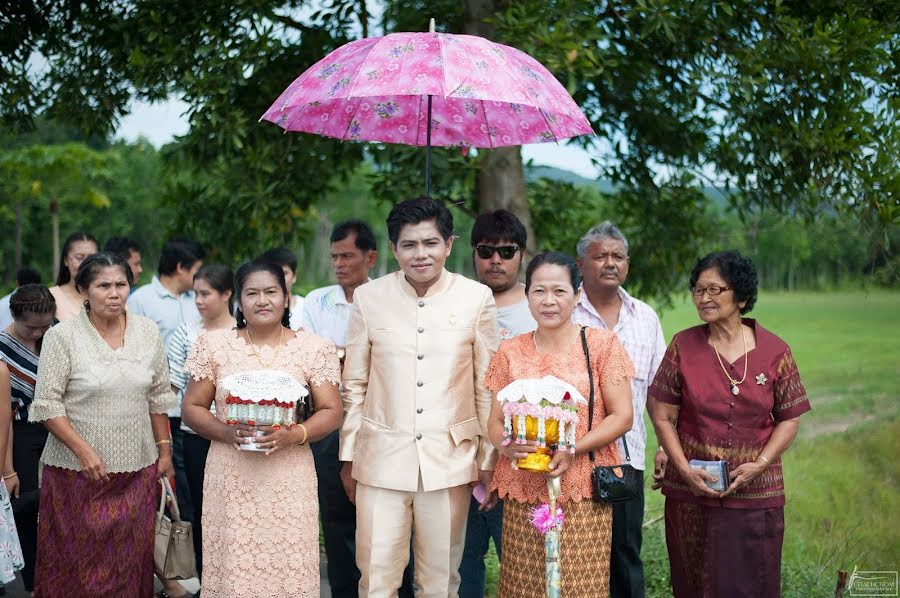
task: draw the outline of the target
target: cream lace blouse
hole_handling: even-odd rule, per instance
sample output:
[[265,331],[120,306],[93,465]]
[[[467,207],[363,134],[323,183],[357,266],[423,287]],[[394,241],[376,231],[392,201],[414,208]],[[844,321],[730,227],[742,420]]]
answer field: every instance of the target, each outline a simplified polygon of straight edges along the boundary
[[[150,421],[150,414],[163,414],[177,403],[170,387],[169,373],[162,342],[156,325],[149,318],[128,314],[123,348],[114,350],[102,339],[83,310],[76,317],[52,327],[43,339],[34,399],[29,416],[29,421],[38,422],[65,416],[79,433],[103,458],[110,473],[134,472],[153,464],[158,457]],[[51,434],[42,455],[43,464],[79,471],[81,467],[78,458],[61,442]]]

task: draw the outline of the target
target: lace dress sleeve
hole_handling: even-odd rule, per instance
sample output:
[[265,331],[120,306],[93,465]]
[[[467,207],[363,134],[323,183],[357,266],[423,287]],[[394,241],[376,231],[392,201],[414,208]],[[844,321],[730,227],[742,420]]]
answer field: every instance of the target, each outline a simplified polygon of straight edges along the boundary
[[332,342],[322,339],[320,344],[314,352],[311,363],[307,364],[308,372],[308,381],[312,384],[319,386],[326,384],[340,385],[341,379],[341,374],[340,363],[335,346]]
[[29,422],[40,422],[59,417],[67,416],[64,404],[64,397],[72,367],[67,340],[63,334],[63,330],[59,328],[51,328],[44,336],[38,370],[34,399],[29,410]]
[[614,385],[629,380],[635,376],[634,366],[622,343],[614,333],[607,333],[593,360],[593,368],[600,385]]
[[674,405],[680,405],[682,401],[682,379],[680,371],[680,358],[677,335],[670,343],[649,389],[648,394],[655,400]]
[[773,383],[774,399],[773,417],[776,422],[792,419],[801,415],[811,409],[804,386],[801,381],[798,368],[789,348],[780,358],[776,367],[776,376]]
[[217,381],[215,367],[212,361],[208,341],[208,333],[203,333],[195,342],[185,363],[184,370],[190,374],[193,379],[199,381],[203,379],[207,379],[213,382]]
[[153,353],[152,372],[152,380],[148,395],[149,411],[153,414],[164,414],[170,409],[178,406],[178,402],[171,388],[168,364],[160,335],[154,327],[151,331],[155,348]]
[[508,353],[509,341],[503,341],[492,358],[487,371],[484,382],[485,387],[495,394],[512,382],[512,378],[509,365]]

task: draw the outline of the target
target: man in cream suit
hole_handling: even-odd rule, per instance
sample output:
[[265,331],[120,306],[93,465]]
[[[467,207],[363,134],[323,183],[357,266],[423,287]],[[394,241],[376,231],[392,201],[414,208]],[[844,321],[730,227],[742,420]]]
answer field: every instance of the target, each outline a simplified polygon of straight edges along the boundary
[[420,597],[456,597],[459,584],[459,566],[463,551],[471,482],[489,481],[497,457],[485,433],[492,398],[482,381],[499,341],[495,305],[490,288],[443,269],[453,244],[453,218],[446,206],[436,201],[422,198],[401,202],[393,208],[387,220],[391,248],[401,270],[357,288],[348,327],[342,394],[346,414],[341,431],[340,456],[345,489],[357,508],[357,564],[361,573],[359,596],[377,598],[396,596],[409,555],[408,547],[412,535],[415,566],[414,578]]

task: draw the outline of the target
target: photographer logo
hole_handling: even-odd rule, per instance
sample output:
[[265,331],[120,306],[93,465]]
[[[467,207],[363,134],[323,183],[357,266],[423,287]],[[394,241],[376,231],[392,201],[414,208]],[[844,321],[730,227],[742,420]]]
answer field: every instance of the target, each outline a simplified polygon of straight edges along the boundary
[[856,565],[848,580],[847,586],[848,592],[848,596],[858,597],[893,596],[898,596],[898,571],[859,571]]

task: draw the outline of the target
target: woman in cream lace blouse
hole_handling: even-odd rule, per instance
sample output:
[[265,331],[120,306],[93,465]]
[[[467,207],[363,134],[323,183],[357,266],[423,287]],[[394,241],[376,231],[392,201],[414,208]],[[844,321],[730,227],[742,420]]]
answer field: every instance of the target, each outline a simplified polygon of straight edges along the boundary
[[50,329],[44,337],[34,400],[28,417],[31,422],[44,422],[51,434],[43,452],[42,492],[39,510],[39,534],[34,595],[45,597],[94,596],[152,597],[153,593],[153,549],[155,500],[158,477],[173,475],[166,410],[175,405],[163,345],[156,325],[149,319],[124,313],[132,273],[126,261],[116,254],[101,252],[84,259],[75,277],[75,284],[86,303],[77,316]]

